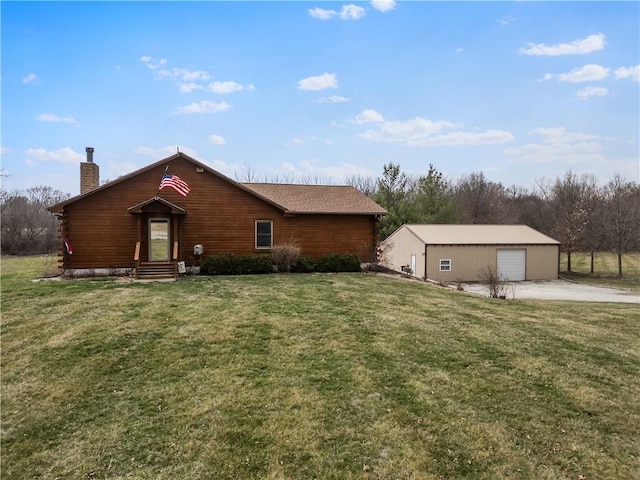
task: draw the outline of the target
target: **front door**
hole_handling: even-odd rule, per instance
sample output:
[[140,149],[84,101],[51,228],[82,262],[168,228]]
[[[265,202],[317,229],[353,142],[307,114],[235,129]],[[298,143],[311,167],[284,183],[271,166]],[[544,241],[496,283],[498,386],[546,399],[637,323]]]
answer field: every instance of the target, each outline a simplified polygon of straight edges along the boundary
[[148,257],[151,262],[158,261],[156,262],[169,261],[170,257],[170,222],[168,218],[149,218],[149,252]]

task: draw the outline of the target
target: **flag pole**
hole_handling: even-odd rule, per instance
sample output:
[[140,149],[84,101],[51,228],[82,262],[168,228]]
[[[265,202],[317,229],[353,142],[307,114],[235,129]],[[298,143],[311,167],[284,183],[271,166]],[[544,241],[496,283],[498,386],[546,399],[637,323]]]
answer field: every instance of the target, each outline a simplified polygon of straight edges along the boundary
[[158,187],[158,191],[156,197],[157,198],[159,197],[161,186],[162,188],[162,181],[167,173],[169,167],[168,163],[164,171],[162,176],[161,181]]

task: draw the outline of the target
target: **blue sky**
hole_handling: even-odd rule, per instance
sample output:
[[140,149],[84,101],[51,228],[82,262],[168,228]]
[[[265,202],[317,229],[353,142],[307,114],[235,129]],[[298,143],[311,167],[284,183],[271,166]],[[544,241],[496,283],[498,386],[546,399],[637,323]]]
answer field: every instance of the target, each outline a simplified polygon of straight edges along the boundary
[[594,174],[602,184],[618,171],[631,180],[639,180],[640,3],[636,2],[400,2],[378,0],[371,2],[2,2],[2,188],[10,190],[45,184],[74,195],[79,191],[79,163],[85,159],[85,147],[94,146],[102,180],[113,179],[176,152],[176,147],[232,178],[242,178],[249,168],[257,177],[298,181],[315,177],[341,184],[352,175],[379,176],[385,163],[396,162],[409,174],[426,173],[430,162],[452,180],[473,172],[483,172],[489,180],[532,188],[540,178],[555,178],[569,171]]

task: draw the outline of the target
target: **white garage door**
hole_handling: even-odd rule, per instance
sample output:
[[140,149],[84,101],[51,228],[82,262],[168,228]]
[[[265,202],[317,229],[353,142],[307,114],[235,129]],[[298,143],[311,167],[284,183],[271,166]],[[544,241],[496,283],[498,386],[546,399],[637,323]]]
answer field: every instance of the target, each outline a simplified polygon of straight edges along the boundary
[[526,249],[510,249],[506,250],[497,250],[497,267],[498,275],[503,279],[507,281],[521,281],[525,280],[526,270]]

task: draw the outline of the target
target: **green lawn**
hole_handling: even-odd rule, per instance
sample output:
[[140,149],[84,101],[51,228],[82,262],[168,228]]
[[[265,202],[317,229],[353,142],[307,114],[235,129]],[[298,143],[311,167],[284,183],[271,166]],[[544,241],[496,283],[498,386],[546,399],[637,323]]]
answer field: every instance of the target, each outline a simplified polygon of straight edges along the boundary
[[194,277],[171,283],[138,283],[109,279],[31,282],[43,267],[43,259],[2,259],[2,419],[1,479],[453,479],[519,478],[524,479],[636,479],[640,470],[640,334],[637,305],[493,300],[408,280],[368,274],[314,274],[231,277]]
[[623,274],[623,278],[618,278],[618,259],[616,254],[605,252],[599,252],[595,254],[594,261],[594,273],[590,274],[591,257],[590,253],[572,252],[572,273],[567,272],[567,254],[563,252],[561,256],[560,268],[562,276],[580,282],[596,285],[631,289],[636,291],[640,291],[640,253],[627,253],[622,256]]

